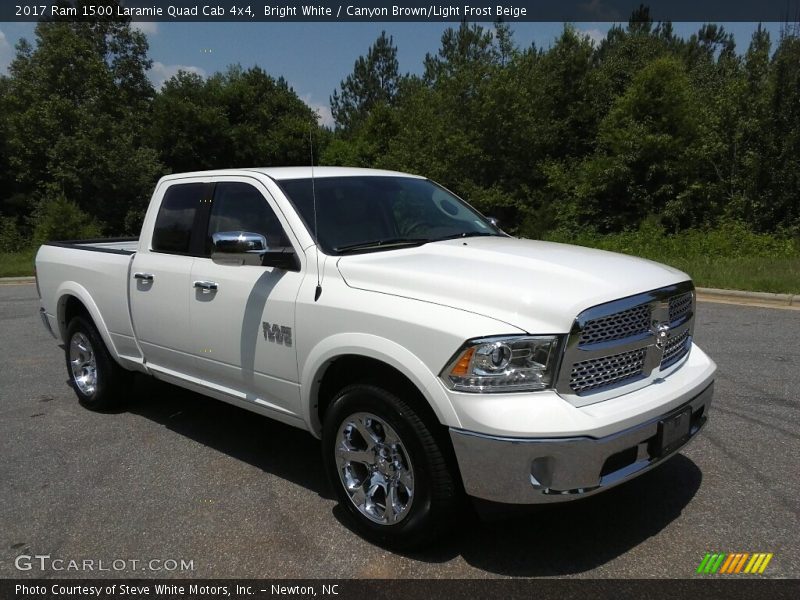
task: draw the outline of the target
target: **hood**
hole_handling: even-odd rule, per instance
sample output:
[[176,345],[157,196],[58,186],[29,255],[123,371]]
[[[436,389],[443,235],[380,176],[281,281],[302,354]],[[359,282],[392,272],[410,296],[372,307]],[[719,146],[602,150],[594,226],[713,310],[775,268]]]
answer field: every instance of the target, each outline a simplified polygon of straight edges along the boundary
[[497,319],[531,334],[567,333],[577,315],[587,308],[613,300],[688,280],[688,275],[670,267],[647,260],[615,253],[564,244],[503,237],[477,237],[429,243],[415,248],[405,248],[340,257],[337,265],[347,285],[354,288],[406,297],[452,307]]

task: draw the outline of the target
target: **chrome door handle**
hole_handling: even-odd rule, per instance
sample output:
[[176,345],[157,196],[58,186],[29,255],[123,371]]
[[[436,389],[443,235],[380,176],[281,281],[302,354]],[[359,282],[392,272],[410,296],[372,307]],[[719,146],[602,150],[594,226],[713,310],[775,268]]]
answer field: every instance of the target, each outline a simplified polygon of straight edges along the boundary
[[141,272],[137,272],[133,274],[135,279],[147,282],[151,282],[154,280],[154,276],[152,274],[148,273]]
[[206,281],[195,281],[192,287],[203,290],[203,293],[208,293],[212,291],[216,291],[218,289],[218,285],[216,282]]

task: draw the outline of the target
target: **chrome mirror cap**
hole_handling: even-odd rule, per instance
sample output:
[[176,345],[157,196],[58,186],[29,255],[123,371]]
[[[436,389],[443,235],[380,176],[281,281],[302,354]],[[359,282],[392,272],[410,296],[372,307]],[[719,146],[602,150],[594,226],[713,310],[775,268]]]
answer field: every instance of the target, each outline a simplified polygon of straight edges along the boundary
[[267,242],[265,236],[257,233],[241,231],[226,231],[212,234],[212,241],[215,252],[225,253],[262,252],[267,250]]
[[212,234],[212,260],[216,260],[251,265],[260,265],[264,254],[269,250],[265,236],[254,232],[236,231],[226,231]]

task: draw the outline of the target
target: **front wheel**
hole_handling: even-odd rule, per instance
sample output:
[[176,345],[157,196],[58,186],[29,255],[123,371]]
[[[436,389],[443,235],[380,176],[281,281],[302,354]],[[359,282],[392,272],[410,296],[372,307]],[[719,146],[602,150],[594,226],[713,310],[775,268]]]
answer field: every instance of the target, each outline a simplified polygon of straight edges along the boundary
[[393,548],[409,548],[427,543],[452,523],[458,504],[459,495],[456,479],[440,443],[436,439],[433,428],[405,401],[395,394],[374,385],[358,384],[343,389],[334,399],[326,414],[323,430],[323,458],[330,483],[355,529],[370,541]]
[[91,321],[83,317],[75,317],[69,323],[66,334],[65,355],[67,369],[72,386],[81,404],[92,410],[109,410],[119,405],[123,400],[130,374],[117,364],[109,353],[98,331]]

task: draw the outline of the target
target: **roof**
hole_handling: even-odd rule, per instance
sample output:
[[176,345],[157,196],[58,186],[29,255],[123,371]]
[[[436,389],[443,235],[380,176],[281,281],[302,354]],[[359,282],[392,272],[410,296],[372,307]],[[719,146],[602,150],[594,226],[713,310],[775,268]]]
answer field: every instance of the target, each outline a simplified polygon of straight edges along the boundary
[[[315,166],[313,169],[313,175],[315,178],[338,177],[363,176],[397,176],[419,178],[423,177],[395,171],[363,168],[343,167]],[[312,174],[312,168],[307,166],[298,166],[296,167],[277,167],[246,169],[252,171],[257,171],[266,175],[276,180],[310,178]]]
[[[235,175],[250,172],[255,172],[263,174],[275,180],[282,180],[311,178],[313,169],[309,166],[298,166],[294,167],[272,167],[212,170],[187,173],[177,173],[167,176],[166,179],[177,178],[192,176],[197,177],[206,176]],[[314,166],[313,175],[315,179],[332,177],[375,176],[383,176],[406,177],[424,179],[424,177],[396,171],[373,169],[344,167]]]

